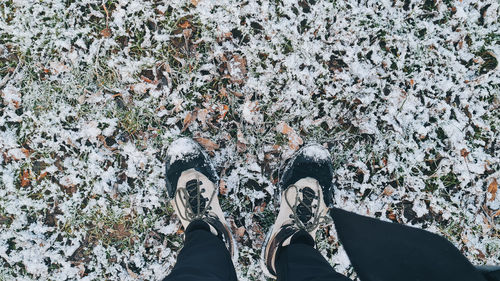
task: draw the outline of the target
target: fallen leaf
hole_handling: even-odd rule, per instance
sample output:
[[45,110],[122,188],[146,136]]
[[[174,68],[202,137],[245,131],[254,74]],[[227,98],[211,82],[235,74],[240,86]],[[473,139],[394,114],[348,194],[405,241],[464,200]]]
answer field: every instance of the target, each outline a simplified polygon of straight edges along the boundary
[[29,150],[25,148],[21,148],[21,150],[26,157],[28,158],[30,154],[30,151]]
[[30,174],[29,170],[23,170],[21,174],[21,178],[20,176],[21,182],[21,187],[25,187],[29,185],[30,183],[30,182],[29,178]]
[[48,173],[47,172],[43,172],[37,179],[37,181],[39,181],[46,177]]
[[152,80],[142,75],[141,74],[141,78],[144,82],[148,83],[153,84],[156,82]]
[[488,188],[488,192],[491,193],[492,196],[491,197],[489,200],[490,201],[494,201],[496,197],[496,193],[498,188],[498,183],[496,178],[489,184]]
[[197,119],[199,120],[203,127],[206,127],[208,125],[206,124],[208,113],[210,112],[206,109],[200,109],[197,113]]
[[241,238],[242,237],[243,237],[245,233],[245,229],[242,225],[241,227],[238,227],[235,232],[236,235]]
[[12,100],[12,102],[15,108],[18,109],[20,108],[20,102],[15,100]]
[[388,186],[384,189],[383,194],[384,195],[389,196],[393,194],[394,193],[394,189],[392,187]]
[[102,36],[107,38],[111,36],[111,30],[110,28],[107,28],[103,29],[100,33]]
[[226,183],[223,179],[221,179],[219,184],[219,188],[220,194],[224,195],[227,194],[227,190]]
[[219,119],[219,120],[223,120],[227,113],[228,113],[229,107],[228,105],[222,105],[222,108],[221,113]]
[[500,216],[500,210],[498,210],[494,215],[493,213],[493,218],[494,218],[498,216]]
[[194,139],[208,151],[213,151],[217,149],[219,149],[219,145],[209,139],[205,138],[203,138],[199,137]]
[[242,84],[244,81],[247,73],[247,69],[246,65],[247,63],[245,58],[235,54],[236,55],[233,55],[232,59],[227,65],[230,76],[231,81],[238,84]]
[[183,129],[180,131],[183,132],[188,128],[192,121],[196,119],[196,111],[192,111],[194,112],[189,112],[184,119],[183,124]]
[[237,97],[239,98],[243,98],[244,96],[242,93],[234,91],[230,91],[231,93],[232,94]]
[[191,25],[189,21],[185,20],[184,21],[178,24],[178,26],[184,29],[189,28]]
[[247,149],[247,145],[244,143],[238,140],[237,143],[237,151],[240,153],[245,152]]
[[303,140],[302,139],[299,135],[294,132],[288,135],[289,141],[289,146],[293,151],[298,150],[299,146],[303,144]]
[[184,230],[180,228],[179,228],[176,233],[178,235],[180,235],[184,233]]
[[198,4],[200,0],[191,0],[191,4],[195,6],[195,8]]
[[280,122],[276,128],[277,131],[287,135],[288,136],[289,144],[288,142],[289,147],[293,150],[297,150],[303,143],[302,139],[289,125],[284,122]]
[[283,122],[282,122],[278,124],[277,129],[280,132],[284,134],[288,134],[287,135],[295,131],[287,124]]
[[479,249],[475,249],[478,251],[477,257],[483,260],[487,259],[486,258],[485,254],[480,250]]
[[466,158],[469,154],[471,152],[466,151],[468,150],[464,148],[460,151],[462,157]]

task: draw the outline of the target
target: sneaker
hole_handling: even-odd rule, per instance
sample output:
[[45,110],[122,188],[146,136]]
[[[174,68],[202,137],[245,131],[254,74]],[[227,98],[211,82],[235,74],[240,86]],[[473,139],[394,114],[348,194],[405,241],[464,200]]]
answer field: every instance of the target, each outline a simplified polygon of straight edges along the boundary
[[312,144],[303,147],[293,155],[284,169],[280,180],[278,184],[279,189],[282,190],[280,208],[277,219],[267,235],[262,249],[261,258],[261,265],[265,274],[272,278],[276,278],[275,261],[280,248],[289,245],[292,240],[296,236],[302,236],[309,234],[313,246],[316,232],[321,224],[331,221],[331,219],[328,215],[328,207],[333,204],[332,184],[333,174],[333,169],[329,151],[318,144]]
[[218,200],[218,177],[213,165],[202,147],[192,139],[188,138],[181,138],[174,141],[167,150],[166,167],[166,185],[168,194],[175,212],[185,230],[192,221],[201,220],[209,225],[210,231],[224,242],[234,261],[237,255],[234,238],[226,221]]

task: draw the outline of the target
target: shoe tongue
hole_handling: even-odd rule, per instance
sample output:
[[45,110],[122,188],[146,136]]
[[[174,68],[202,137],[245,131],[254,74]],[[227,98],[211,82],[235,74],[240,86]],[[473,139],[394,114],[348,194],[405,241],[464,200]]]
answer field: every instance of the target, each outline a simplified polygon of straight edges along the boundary
[[297,207],[297,215],[300,220],[304,223],[307,223],[313,216],[312,209],[312,205],[315,194],[314,190],[308,187],[304,187],[300,192],[302,192],[302,200],[298,206]]
[[198,212],[200,210],[205,210],[206,204],[207,199],[203,198],[201,192],[201,188],[202,182],[195,179],[194,179],[192,180],[191,180],[186,183],[186,187],[189,197],[189,204],[193,212]]

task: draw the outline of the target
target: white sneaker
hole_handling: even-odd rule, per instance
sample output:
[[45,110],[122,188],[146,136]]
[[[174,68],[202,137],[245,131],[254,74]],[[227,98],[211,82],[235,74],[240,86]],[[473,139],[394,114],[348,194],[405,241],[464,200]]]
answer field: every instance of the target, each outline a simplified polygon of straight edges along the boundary
[[171,203],[185,230],[191,222],[195,220],[201,220],[208,224],[212,233],[222,239],[226,245],[234,261],[237,255],[235,241],[226,221],[218,199],[218,177],[215,170],[206,153],[194,140],[186,138],[182,138],[173,142],[167,150],[166,171],[166,181],[168,194],[171,199]]
[[263,246],[261,256],[261,265],[265,274],[270,277],[276,278],[276,271],[275,264],[278,251],[281,247],[288,246],[293,236],[297,233],[306,231],[314,239],[317,230],[321,224],[331,221],[328,212],[327,201],[331,206],[333,197],[332,188],[333,169],[329,152],[320,145],[314,144],[304,147],[294,154],[290,161],[284,170],[279,186],[283,191],[281,195],[280,209],[275,223],[271,228],[266,237],[266,240]]

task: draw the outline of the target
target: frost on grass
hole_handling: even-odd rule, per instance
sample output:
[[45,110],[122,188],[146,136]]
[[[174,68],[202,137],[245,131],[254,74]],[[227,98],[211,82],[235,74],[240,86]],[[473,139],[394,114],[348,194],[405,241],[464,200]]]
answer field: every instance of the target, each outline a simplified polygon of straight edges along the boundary
[[[498,141],[499,137],[499,4],[495,1],[292,1],[147,1],[1,1],[0,12],[0,279],[39,279],[159,279],[171,270],[182,243],[178,222],[166,200],[163,165],[170,142],[181,136],[193,137],[209,151],[221,176],[220,201],[237,236],[240,255],[237,270],[241,280],[263,280],[258,263],[260,247],[277,211],[276,198],[277,169],[300,145],[313,141],[328,147],[335,165],[335,200],[338,207],[373,217],[423,228],[448,238],[475,264],[495,264],[500,258],[500,195],[496,195],[500,178]],[[319,233],[321,251],[340,273],[356,278],[333,228],[325,226]]]

